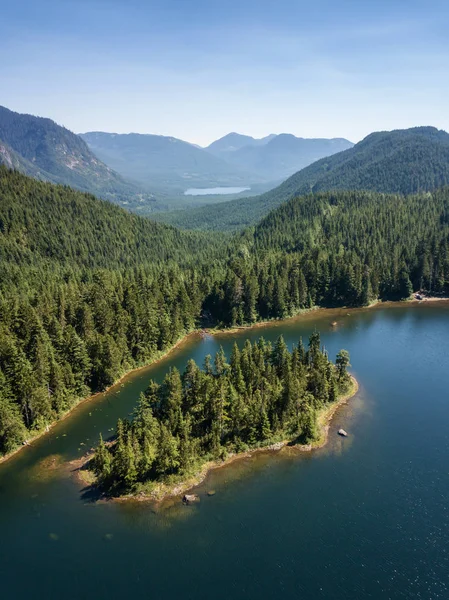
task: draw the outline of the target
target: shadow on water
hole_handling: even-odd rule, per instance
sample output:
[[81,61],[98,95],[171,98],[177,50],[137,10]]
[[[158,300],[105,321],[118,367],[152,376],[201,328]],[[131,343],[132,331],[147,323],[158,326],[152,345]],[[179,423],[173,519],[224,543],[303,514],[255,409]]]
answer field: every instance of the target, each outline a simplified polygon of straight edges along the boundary
[[104,497],[100,490],[96,487],[91,485],[87,485],[80,490],[80,496],[81,500],[85,503],[95,503],[99,501]]

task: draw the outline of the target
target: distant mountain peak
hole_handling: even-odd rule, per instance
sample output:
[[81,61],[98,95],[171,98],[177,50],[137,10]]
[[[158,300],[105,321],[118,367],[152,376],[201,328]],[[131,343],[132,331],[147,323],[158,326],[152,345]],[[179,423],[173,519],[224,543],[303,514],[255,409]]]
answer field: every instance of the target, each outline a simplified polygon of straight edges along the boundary
[[321,158],[352,147],[352,143],[342,138],[334,140],[326,139],[309,139],[298,137],[290,133],[271,134],[263,138],[257,139],[233,132],[214,142],[206,148],[207,151],[231,163],[263,176],[272,181],[279,181],[288,177],[302,168]]
[[125,197],[142,194],[140,190],[133,184],[126,181],[109,167],[101,162],[90,150],[84,140],[64,127],[59,125],[50,119],[26,114],[21,114],[0,106],[0,162],[35,178],[68,185],[83,191],[87,191],[113,201],[121,202]]
[[200,147],[175,137],[150,134],[112,134],[105,132],[88,132],[80,135],[93,152],[123,176],[147,184],[154,184],[175,194],[183,194],[187,187],[206,187],[245,185],[261,182],[263,178],[248,171],[238,165],[231,164]]

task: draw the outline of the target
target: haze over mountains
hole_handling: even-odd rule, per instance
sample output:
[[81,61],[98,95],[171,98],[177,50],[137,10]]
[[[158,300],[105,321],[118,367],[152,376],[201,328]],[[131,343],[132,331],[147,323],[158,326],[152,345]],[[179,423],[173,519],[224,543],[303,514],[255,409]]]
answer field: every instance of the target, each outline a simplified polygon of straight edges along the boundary
[[229,154],[246,146],[253,147],[267,144],[272,139],[277,136],[274,133],[262,138],[257,139],[247,135],[243,135],[235,132],[232,132],[213,142],[205,148],[208,152],[224,158]]
[[20,171],[37,179],[69,185],[80,190],[90,192],[110,201],[125,205],[132,203],[154,203],[154,197],[137,186],[127,181],[98,159],[89,149],[87,145],[80,137],[49,119],[14,112],[4,107],[0,107],[0,163]]
[[204,149],[174,137],[146,134],[119,134],[96,132],[77,135],[49,119],[15,112],[0,106],[0,163],[42,180],[69,185],[77,189],[90,192],[141,214],[197,206],[239,197],[237,193],[226,197],[213,196],[184,196],[188,188],[228,188],[249,187],[248,195],[259,194],[276,186],[287,176],[317,159],[353,145],[346,140],[310,140],[298,138],[289,134],[271,135],[259,140],[233,132]]
[[352,143],[343,138],[327,139],[310,139],[298,138],[291,134],[283,133],[278,135],[272,134],[261,139],[256,139],[238,134],[232,133],[209,145],[206,150],[234,164],[272,180],[284,179],[297,171],[323,157],[332,155],[343,150],[353,147]]
[[[78,136],[49,119],[19,114],[0,106],[0,163],[38,179],[71,186],[82,191],[87,191],[143,215],[151,214],[156,220],[187,229],[212,230],[236,230],[256,223],[277,206],[295,196],[330,190],[368,190],[386,193],[406,194],[433,190],[449,184],[449,134],[431,127],[419,127],[371,134],[354,146],[346,139],[302,139],[289,134],[272,134],[260,139],[232,132],[203,149],[173,137],[145,134],[117,134],[93,132]],[[226,197],[185,197],[184,192],[191,187],[216,187],[250,186],[253,196],[224,201]],[[279,185],[274,185],[275,177],[281,182],[289,173],[294,173]],[[265,189],[269,190],[259,196],[253,195]]]
[[232,165],[210,153],[189,143],[176,138],[157,135],[132,133],[128,134],[121,134],[97,132],[91,132],[79,135],[100,159],[124,176],[149,186],[173,190],[181,194],[189,187],[206,187],[244,185],[262,182],[264,178],[249,172],[237,165]]
[[249,185],[279,181],[318,159],[353,146],[347,139],[308,139],[298,138],[290,134],[270,135],[261,139],[257,139],[236,133],[229,134],[203,149],[173,137],[159,136],[148,134],[121,134],[97,132],[89,132],[81,135],[95,154],[108,165],[126,177],[154,187],[172,188],[182,193],[189,187],[204,187]]
[[229,201],[217,205],[169,214],[163,213],[156,215],[158,220],[188,229],[229,230],[241,228],[256,223],[273,209],[292,197],[312,192],[331,190],[369,190],[381,192],[406,194],[424,191],[430,191],[449,184],[449,133],[432,127],[419,127],[410,129],[372,133],[352,148],[320,160],[301,170],[277,187],[259,196],[237,201]]

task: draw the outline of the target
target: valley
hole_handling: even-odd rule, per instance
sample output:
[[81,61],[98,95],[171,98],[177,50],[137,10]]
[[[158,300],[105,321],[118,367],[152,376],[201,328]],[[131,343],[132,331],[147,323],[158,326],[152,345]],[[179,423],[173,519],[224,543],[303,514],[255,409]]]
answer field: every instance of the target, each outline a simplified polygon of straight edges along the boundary
[[[54,182],[12,163],[0,168],[0,521],[9,550],[5,562],[11,575],[3,578],[7,592],[24,597],[31,593],[26,581],[17,586],[18,551],[30,563],[36,553],[58,565],[57,547],[71,564],[87,542],[110,563],[118,553],[113,539],[128,538],[129,555],[140,573],[130,587],[138,594],[142,584],[160,594],[160,579],[149,580],[139,558],[141,545],[156,544],[167,575],[174,542],[166,527],[179,534],[183,518],[186,544],[191,542],[198,527],[208,531],[219,507],[225,529],[259,557],[260,538],[248,546],[234,518],[250,519],[261,496],[270,503],[282,501],[284,513],[298,517],[296,499],[301,498],[300,534],[311,549],[316,537],[306,522],[319,529],[324,513],[314,511],[324,499],[333,505],[337,488],[342,531],[360,518],[357,506],[346,513],[347,493],[358,479],[356,497],[372,496],[380,460],[388,481],[394,480],[399,465],[390,465],[393,442],[401,446],[400,461],[414,455],[417,426],[440,439],[438,452],[445,451],[437,421],[444,423],[441,391],[449,286],[449,189],[446,185],[446,133],[426,128],[377,136],[331,157],[340,181],[342,164],[349,174],[339,190],[317,179],[311,189],[295,187],[322,172],[321,161],[297,173],[271,193],[224,202],[217,194],[203,196],[210,211],[224,211],[202,222],[202,208],[150,214],[194,219],[183,229],[131,212],[125,200],[121,205]],[[40,517],[27,523],[34,540],[24,549],[14,547],[16,525],[28,519],[28,510]],[[429,392],[429,364],[421,361],[422,351],[432,359],[431,399],[424,421],[420,399]],[[374,560],[352,539],[345,552],[355,560]],[[321,580],[321,559],[309,563],[311,592]],[[412,522],[418,544],[426,544],[426,523],[419,518]],[[360,577],[372,590],[387,589],[395,571],[389,569],[379,585]],[[397,565],[410,578],[418,571],[403,552]],[[89,570],[83,567],[72,597],[92,582]],[[406,494],[417,493],[412,471],[401,482]],[[330,495],[323,494],[322,479],[334,481]],[[291,528],[291,518],[277,518],[277,528]],[[375,543],[378,527],[366,531],[367,538]],[[435,458],[430,446],[420,468]],[[400,541],[390,534],[386,542],[396,548]],[[219,532],[213,527],[207,540],[210,544]],[[422,156],[419,173],[412,157]],[[248,576],[234,567],[243,584]],[[191,491],[193,495],[182,504],[181,495]],[[384,497],[393,487],[390,481],[382,491]],[[227,549],[233,541],[221,533]],[[75,531],[84,531],[80,546]],[[255,194],[264,184],[250,186]],[[445,515],[432,511],[438,521]]]
[[0,22],[1,67],[0,146],[0,588],[4,600],[113,600],[117,599],[192,600],[443,600],[449,598],[449,404],[449,230],[448,5],[444,2],[243,1],[212,2],[167,0],[68,2],[22,0],[3,4]]

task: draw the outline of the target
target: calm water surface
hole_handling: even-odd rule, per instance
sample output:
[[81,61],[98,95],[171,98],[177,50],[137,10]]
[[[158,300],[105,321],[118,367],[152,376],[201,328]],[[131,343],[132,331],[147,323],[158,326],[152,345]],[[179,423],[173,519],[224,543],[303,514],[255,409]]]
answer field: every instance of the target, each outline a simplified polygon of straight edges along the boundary
[[[191,599],[289,598],[354,600],[375,599],[449,599],[449,305],[424,305],[326,313],[237,334],[190,341],[170,355],[167,360],[128,379],[123,386],[80,406],[76,412],[49,434],[0,467],[0,596],[6,599],[112,599],[116,598]],[[342,346],[351,352],[353,371],[361,384],[359,395],[335,415],[328,447],[310,454],[288,453],[251,458],[214,472],[199,489],[201,503],[185,508],[177,501],[159,511],[147,503],[91,503],[75,480],[59,463],[81,456],[102,432],[105,437],[119,416],[128,416],[150,376],[160,380],[169,366],[183,367],[191,355],[200,364],[206,354],[215,352],[221,343],[227,352],[235,341],[262,336],[273,341],[281,332],[290,345],[318,328],[332,358]],[[342,425],[351,435],[341,440],[335,433]],[[336,318],[339,324],[334,331],[328,323]],[[217,492],[212,498],[205,493],[212,488]]]
[[252,189],[249,187],[217,187],[213,188],[191,188],[185,191],[183,195],[192,196],[215,195],[220,195],[237,194]]

